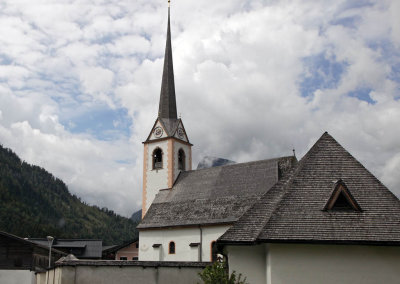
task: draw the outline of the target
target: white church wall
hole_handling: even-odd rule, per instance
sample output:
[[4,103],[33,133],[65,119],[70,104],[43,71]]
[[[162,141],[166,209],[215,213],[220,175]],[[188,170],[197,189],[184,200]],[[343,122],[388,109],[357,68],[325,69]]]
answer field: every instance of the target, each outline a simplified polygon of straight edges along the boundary
[[228,257],[229,271],[231,274],[235,270],[237,274],[242,273],[242,278],[246,276],[247,283],[258,284],[263,284],[267,283],[266,280],[266,245],[262,244],[261,245],[249,246],[227,246],[226,249],[228,253]]
[[[389,283],[399,283],[400,275],[399,265],[400,261],[400,247],[376,246],[334,245],[321,245],[281,244],[269,244],[267,249],[264,250],[264,258],[258,253],[263,250],[256,250],[257,246],[227,246],[230,271],[236,270],[248,278],[248,282],[256,284],[261,283],[273,284],[290,283],[302,284],[315,283],[333,284],[340,283],[358,284]],[[254,277],[256,274],[260,275],[260,267],[264,266],[263,272],[267,277]]]
[[[144,261],[199,261],[199,248],[189,246],[190,243],[200,243],[200,228],[196,227],[189,228],[171,228],[152,230],[143,230],[139,232],[140,245],[139,250],[139,260]],[[225,225],[220,226],[214,226],[202,227],[202,261],[211,261],[211,242],[216,240],[230,227]],[[169,254],[169,244],[171,241],[175,242],[175,254]],[[153,244],[161,244],[161,248],[153,248]],[[160,249],[162,253],[158,253]]]
[[[168,163],[168,145],[167,141],[160,141],[156,143],[152,143],[148,144],[148,153],[147,162],[148,168],[146,174],[147,175],[146,180],[146,211],[147,211],[159,190],[162,189],[168,188],[168,171],[167,167]],[[163,155],[163,169],[152,170],[152,152],[157,148],[161,148]]]

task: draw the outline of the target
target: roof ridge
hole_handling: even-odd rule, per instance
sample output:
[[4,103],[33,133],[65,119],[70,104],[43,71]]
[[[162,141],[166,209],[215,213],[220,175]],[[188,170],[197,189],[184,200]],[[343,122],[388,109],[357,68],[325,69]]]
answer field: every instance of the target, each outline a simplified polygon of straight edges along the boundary
[[[270,195],[274,193],[274,191],[278,191],[279,195],[279,188],[283,191],[276,202],[273,203],[273,208],[263,222],[258,221],[256,232],[250,237],[252,242],[256,241],[263,229],[269,222],[274,213],[279,206],[279,205],[286,195],[288,191],[287,189],[289,188],[293,181],[295,176],[299,173],[306,163],[310,158],[311,154],[317,149],[318,145],[323,138],[329,137],[333,139],[328,133],[329,132],[325,132],[314,144],[310,149],[290,172],[280,180],[269,190],[260,197],[258,199],[238,220],[236,223],[239,223],[241,219],[246,217],[246,214],[250,214],[254,209],[255,207],[259,205],[267,209],[268,210],[272,208],[269,206],[265,206],[265,202],[262,201],[271,197],[267,195]],[[227,230],[219,239],[223,240],[223,236],[231,231],[231,228],[234,228],[235,224],[234,226]]]
[[246,164],[252,164],[264,162],[269,161],[279,160],[287,158],[296,158],[292,155],[290,156],[277,157],[275,158],[265,159],[253,161],[235,163],[233,164],[229,164],[217,166],[205,168],[189,170],[184,172],[195,172],[207,170],[214,169],[214,168],[229,167],[238,166]]
[[282,188],[282,193],[278,198],[278,200],[274,203],[273,210],[271,210],[269,217],[263,222],[262,226],[259,227],[258,230],[257,234],[253,237],[253,241],[255,241],[258,237],[263,229],[269,222],[274,213],[279,206],[281,202],[284,198],[288,192],[288,189],[293,182],[293,180],[297,173],[303,168],[304,162],[302,164],[298,163],[295,167],[291,169],[289,173],[283,178],[279,181],[268,191],[257,200],[248,210],[249,212],[252,208],[252,207],[257,205],[264,197],[267,198],[266,196],[270,193],[272,194],[275,189],[278,190],[280,189],[278,188]]
[[[299,162],[296,167],[292,169],[290,173],[287,176],[287,182],[283,185],[282,186],[284,191],[280,198],[275,204],[274,209],[272,210],[270,215],[268,219],[259,230],[257,235],[254,240],[256,240],[259,236],[264,227],[270,222],[271,218],[276,210],[277,210],[282,201],[287,194],[288,193],[288,189],[293,182],[294,179],[297,175],[303,168],[307,161],[309,161],[311,156],[317,149],[320,143],[322,143],[322,139],[329,138],[333,140],[344,149],[326,130],[321,136],[314,144],[310,149],[303,157]],[[283,177],[282,182],[286,179],[284,178]],[[264,196],[264,195],[259,199],[261,200]],[[279,182],[275,185],[278,186]],[[275,186],[270,190],[271,191]]]

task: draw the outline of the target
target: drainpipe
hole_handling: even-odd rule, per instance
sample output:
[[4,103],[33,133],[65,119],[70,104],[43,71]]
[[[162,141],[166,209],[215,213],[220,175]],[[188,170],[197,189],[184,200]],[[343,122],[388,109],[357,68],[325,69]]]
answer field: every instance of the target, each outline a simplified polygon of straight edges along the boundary
[[200,225],[199,226],[200,234],[200,238],[199,253],[199,261],[202,262],[202,229]]

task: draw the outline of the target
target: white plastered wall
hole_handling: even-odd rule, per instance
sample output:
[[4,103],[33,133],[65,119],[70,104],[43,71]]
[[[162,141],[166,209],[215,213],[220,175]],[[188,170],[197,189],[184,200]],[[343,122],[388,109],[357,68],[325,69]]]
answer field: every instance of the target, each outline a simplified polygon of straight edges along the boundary
[[235,270],[237,274],[241,273],[243,278],[246,277],[247,283],[258,284],[266,284],[266,245],[262,244],[261,245],[249,246],[227,246],[226,250],[228,253],[228,261],[230,274]]
[[[400,275],[400,247],[380,246],[331,245],[293,244],[270,244],[264,247],[264,257],[259,253],[263,250],[254,251],[258,246],[226,246],[228,254],[230,272],[235,270],[247,276],[249,283],[286,284],[294,283],[299,284],[317,283],[332,284],[340,283],[347,284],[399,283]],[[259,276],[255,278],[255,275],[261,275],[265,273],[264,277]]]
[[[190,228],[173,228],[145,230],[141,230],[139,233],[140,244],[139,249],[139,260],[144,261],[199,261],[199,248],[189,246],[190,243],[200,243],[200,227],[192,227]],[[220,226],[213,226],[201,227],[202,235],[202,261],[211,261],[211,242],[216,240],[230,227],[227,225],[222,225]],[[175,254],[169,254],[168,249],[170,241],[175,241]],[[161,248],[152,248],[153,244],[161,244]]]
[[[168,141],[160,141],[156,143],[148,143],[148,151],[147,164],[148,166],[146,174],[147,175],[146,180],[146,211],[147,211],[154,199],[159,190],[162,189],[168,188],[168,172],[167,168],[168,162]],[[153,170],[152,167],[153,163],[152,158],[153,151],[157,148],[161,148],[163,155],[163,168],[161,169]]]

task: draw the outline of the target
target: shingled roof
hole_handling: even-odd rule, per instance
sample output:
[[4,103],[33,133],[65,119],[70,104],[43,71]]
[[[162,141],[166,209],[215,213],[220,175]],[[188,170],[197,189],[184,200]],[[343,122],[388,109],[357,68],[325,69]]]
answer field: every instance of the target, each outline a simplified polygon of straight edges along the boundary
[[[321,137],[290,173],[267,192],[223,235],[218,240],[219,244],[234,243],[281,242],[316,243],[343,243],[400,245],[400,201],[387,188],[350,154],[328,133],[324,133]],[[327,204],[335,190],[335,186],[339,182],[344,185],[359,206],[360,210],[350,209],[344,210],[326,209]]]
[[280,176],[284,176],[294,165],[297,161],[295,157],[283,157],[272,159],[217,167],[191,171],[181,172],[172,189],[162,190],[158,193],[142,221],[137,227],[139,229],[197,225],[231,223],[235,221],[264,193],[270,189],[278,180]]

